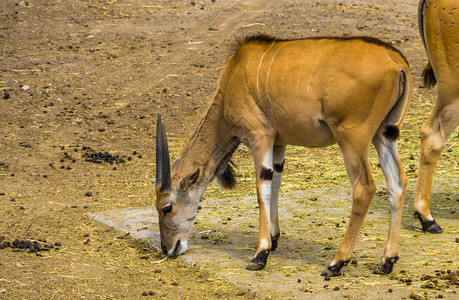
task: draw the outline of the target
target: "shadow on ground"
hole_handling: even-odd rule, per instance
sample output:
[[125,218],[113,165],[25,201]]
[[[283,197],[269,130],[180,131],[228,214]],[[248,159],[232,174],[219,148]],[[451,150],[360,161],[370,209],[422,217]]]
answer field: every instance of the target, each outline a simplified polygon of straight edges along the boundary
[[[258,226],[257,222],[258,214],[255,196],[206,200],[198,216],[194,235],[190,241],[190,249],[179,260],[204,268],[226,280],[263,298],[287,295],[291,298],[311,297],[320,299],[361,295],[356,298],[409,297],[424,296],[425,290],[439,297],[453,298],[459,290],[458,283],[457,239],[459,231],[455,208],[443,208],[438,219],[444,230],[444,234],[432,235],[421,233],[418,221],[411,217],[410,204],[406,205],[401,233],[401,258],[392,275],[382,276],[373,275],[372,270],[382,257],[390,217],[388,209],[387,196],[383,188],[378,191],[364,225],[350,264],[345,268],[342,276],[327,281],[319,274],[333,258],[347,224],[351,202],[349,192],[345,189],[332,188],[286,193],[279,200],[282,234],[278,250],[270,255],[267,267],[263,270],[255,272],[245,270],[245,266],[255,252]],[[123,209],[106,211],[91,215],[97,220],[139,239],[148,239],[156,246],[159,242],[159,236],[156,212],[152,206],[141,209]],[[451,199],[457,195],[434,194]]]

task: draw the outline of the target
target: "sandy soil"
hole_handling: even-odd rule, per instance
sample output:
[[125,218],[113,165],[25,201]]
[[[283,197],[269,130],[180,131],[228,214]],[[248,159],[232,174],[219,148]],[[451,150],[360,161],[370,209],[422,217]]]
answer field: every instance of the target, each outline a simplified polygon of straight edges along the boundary
[[[173,297],[183,299],[214,298],[252,298],[256,295],[223,279],[207,268],[189,265],[176,260],[167,260],[145,241],[136,240],[92,219],[89,214],[111,209],[145,207],[154,201],[154,151],[156,114],[161,112],[166,122],[172,156],[176,155],[212,97],[221,70],[236,38],[252,33],[266,33],[285,38],[332,35],[369,35],[390,42],[406,55],[412,67],[416,88],[411,109],[402,134],[401,155],[410,179],[412,191],[417,168],[419,131],[433,105],[436,91],[419,88],[419,77],[426,58],[417,30],[417,4],[407,0],[297,1],[293,0],[243,1],[90,0],[78,1],[67,0],[15,1],[0,1],[0,246],[0,298],[11,299],[90,298],[146,298]],[[457,168],[459,153],[456,132],[451,138],[437,168],[434,211],[440,221],[445,220],[448,238],[422,235],[411,216],[412,192],[406,202],[407,234],[401,239],[408,239],[401,254],[406,263],[391,277],[384,277],[388,284],[415,285],[411,292],[397,289],[382,291],[380,297],[412,298],[435,297],[455,298],[458,288]],[[327,151],[289,148],[284,191],[333,186],[347,187],[347,180],[342,167],[317,168],[323,164],[340,165],[339,148],[333,147]],[[254,195],[250,150],[242,147],[236,153],[240,185],[235,191],[225,192],[212,184],[205,198]],[[330,291],[329,297],[364,298],[359,290],[342,290]],[[410,253],[425,254],[423,266],[409,264]],[[370,274],[367,267],[358,268],[350,273],[353,278]],[[446,254],[452,259],[437,259],[437,254]],[[271,298],[281,298],[280,294],[272,293]],[[331,252],[323,261],[332,260]],[[298,286],[310,294],[307,287]]]

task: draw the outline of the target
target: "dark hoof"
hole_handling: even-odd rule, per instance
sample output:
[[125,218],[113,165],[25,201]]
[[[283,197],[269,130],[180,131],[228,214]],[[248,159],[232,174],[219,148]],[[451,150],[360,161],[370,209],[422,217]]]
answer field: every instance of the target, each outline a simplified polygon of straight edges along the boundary
[[278,245],[278,243],[279,235],[275,235],[277,236],[272,236],[271,238],[271,242],[272,246],[271,247],[271,251],[275,251],[277,249]]
[[423,228],[423,231],[433,234],[439,234],[443,232],[442,228],[433,220],[434,221],[428,221],[422,224]]
[[423,221],[419,213],[415,212],[414,216],[418,218],[420,221],[422,225],[422,229],[425,233],[426,232],[433,234],[439,234],[443,232],[442,228],[437,224],[435,220],[429,221]]
[[260,270],[264,268],[265,267],[267,263],[267,259],[269,255],[269,251],[268,250],[264,250],[256,255],[256,257],[252,259],[252,261],[247,265],[246,269],[254,271],[255,270]]
[[327,267],[321,274],[321,276],[328,278],[333,277],[339,276],[342,274],[339,271],[337,272],[334,271],[329,269],[329,267]]
[[398,255],[394,257],[392,257],[385,260],[385,262],[378,265],[376,267],[373,272],[373,274],[377,274],[379,275],[386,274],[390,274],[392,271],[395,264],[399,259]]
[[264,268],[266,264],[259,264],[252,261],[246,266],[246,270],[254,271],[263,269]]
[[349,261],[339,261],[339,262],[332,266],[328,266],[321,274],[321,276],[323,276],[327,278],[332,277],[340,276],[341,275],[340,271],[342,267],[347,265]]

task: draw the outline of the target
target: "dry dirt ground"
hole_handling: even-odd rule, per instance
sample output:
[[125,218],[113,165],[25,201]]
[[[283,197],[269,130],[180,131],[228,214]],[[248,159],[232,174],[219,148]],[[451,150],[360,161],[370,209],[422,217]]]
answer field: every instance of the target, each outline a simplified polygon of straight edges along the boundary
[[[419,130],[435,102],[436,89],[428,90],[420,88],[419,76],[426,59],[417,30],[417,1],[357,0],[296,1],[292,0],[236,1],[210,0],[201,1],[131,0],[74,0],[3,0],[0,6],[0,299],[101,298],[227,298],[248,299],[258,296],[243,287],[234,285],[199,265],[191,266],[176,260],[167,260],[146,241],[136,240],[92,219],[89,214],[111,209],[145,207],[154,202],[154,151],[156,114],[161,111],[167,124],[172,157],[177,154],[211,99],[220,71],[231,51],[234,40],[247,34],[266,33],[285,38],[338,35],[369,35],[390,42],[404,53],[410,62],[415,79],[414,99],[400,141],[400,153],[410,179],[410,192],[405,203],[401,259],[392,276],[374,277],[366,264],[354,264],[345,279],[314,282],[307,276],[294,278],[307,297],[319,292],[331,298],[366,298],[364,291],[350,288],[354,282],[370,287],[377,281],[385,280],[387,284],[375,298],[456,298],[458,289],[458,237],[457,213],[458,163],[459,155],[457,130],[451,137],[437,167],[434,194],[434,213],[446,232],[443,236],[424,235],[419,230],[419,224],[412,217],[412,193],[417,170]],[[346,188],[347,183],[338,148],[334,146],[327,150],[314,150],[289,147],[283,192],[328,187]],[[240,185],[232,192],[223,191],[216,185],[209,186],[205,199],[254,195],[254,182],[249,150],[242,146],[235,155]],[[313,249],[330,250],[316,267],[320,270],[332,257],[340,236],[323,236]],[[291,276],[268,264],[267,270],[253,273],[256,277]],[[327,210],[318,210],[311,216],[327,228],[335,224],[327,221]],[[359,243],[383,243],[387,222],[379,226],[383,235],[372,240],[363,233]],[[384,182],[376,161],[372,160],[376,181]],[[202,233],[195,238],[209,239],[209,247],[220,240],[214,236],[203,237]],[[318,194],[312,205],[327,206]],[[287,292],[264,295],[279,298],[291,295]],[[297,221],[307,225],[313,222],[306,216]],[[299,252],[294,249],[284,249],[278,255]],[[257,223],[254,219],[250,226],[255,232]],[[375,262],[381,253],[376,253],[370,259]],[[284,228],[287,239],[293,233]],[[357,259],[368,259],[356,253]],[[384,188],[379,195],[384,200]],[[376,203],[376,209],[386,203]],[[416,264],[409,259],[416,256]]]

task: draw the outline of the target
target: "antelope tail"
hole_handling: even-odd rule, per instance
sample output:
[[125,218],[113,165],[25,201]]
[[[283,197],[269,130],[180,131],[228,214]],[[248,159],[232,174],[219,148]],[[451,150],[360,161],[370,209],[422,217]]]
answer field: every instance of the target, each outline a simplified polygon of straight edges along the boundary
[[402,67],[399,73],[399,91],[398,100],[388,114],[386,118],[386,125],[383,134],[385,138],[391,141],[395,141],[399,136],[402,123],[411,99],[411,88],[410,83],[407,77],[406,72]]
[[426,65],[422,73],[422,78],[424,86],[424,87],[428,88],[432,88],[437,82],[433,69],[431,65],[430,60]]
[[[423,83],[425,88],[431,88],[435,85],[437,81],[432,67],[430,61],[428,61],[422,73],[422,77]],[[423,0],[419,2],[418,11],[418,18],[419,32],[425,48],[427,52],[427,48],[424,27],[424,18],[425,0]]]

